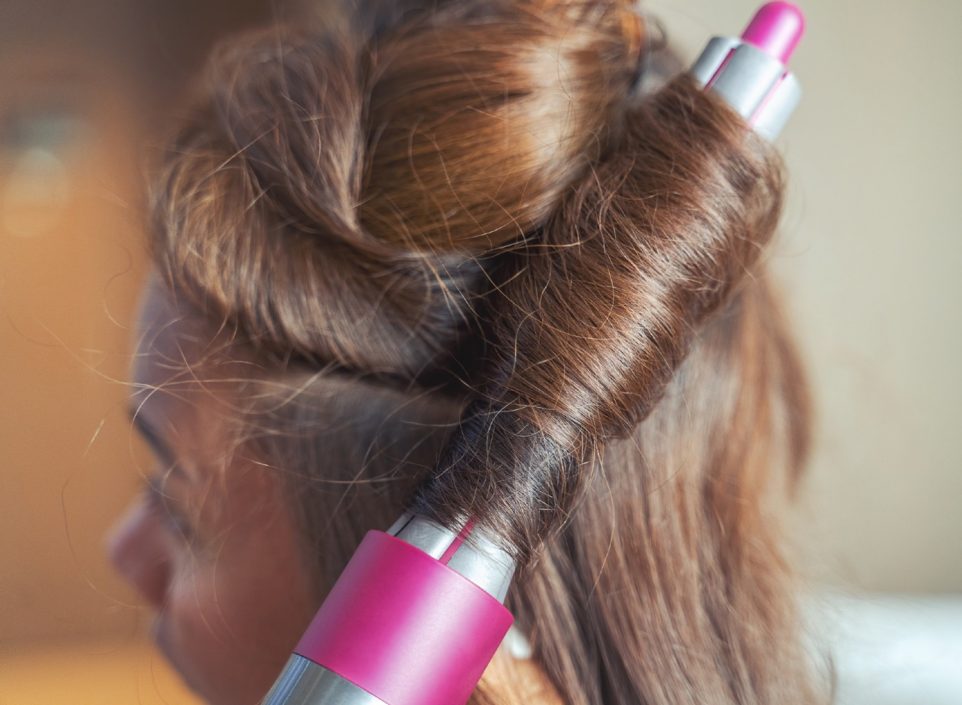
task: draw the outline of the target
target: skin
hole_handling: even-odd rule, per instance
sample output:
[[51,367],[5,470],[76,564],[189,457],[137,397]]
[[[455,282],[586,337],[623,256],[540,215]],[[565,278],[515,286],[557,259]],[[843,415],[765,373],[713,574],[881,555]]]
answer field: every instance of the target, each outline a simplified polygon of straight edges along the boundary
[[[153,611],[152,638],[189,687],[211,705],[241,705],[258,703],[275,679],[321,602],[298,545],[297,530],[283,501],[277,476],[240,456],[224,461],[228,438],[225,423],[230,407],[230,379],[244,375],[244,363],[203,356],[210,337],[190,316],[183,315],[156,275],[151,276],[144,290],[137,326],[137,349],[132,370],[131,408],[134,425],[152,447],[155,463],[145,478],[155,491],[143,490],[110,532],[107,543],[110,560]],[[500,649],[482,680],[500,702],[550,703],[559,701],[533,660],[517,661]],[[190,361],[190,374],[183,373],[183,361]]]
[[208,381],[231,376],[230,370],[197,363],[199,342],[206,338],[190,318],[182,315],[155,276],[145,289],[138,321],[138,346],[133,367],[131,405],[136,426],[152,447],[155,465],[149,472],[161,501],[150,501],[148,492],[141,492],[108,537],[108,553],[113,563],[155,612],[152,635],[160,650],[192,689],[212,705],[256,703],[273,681],[316,609],[310,578],[298,554],[295,529],[278,496],[276,480],[253,464],[235,460],[226,470],[219,461],[225,447],[225,398],[230,383],[211,386],[207,391],[176,368],[179,361],[190,360],[196,377]]

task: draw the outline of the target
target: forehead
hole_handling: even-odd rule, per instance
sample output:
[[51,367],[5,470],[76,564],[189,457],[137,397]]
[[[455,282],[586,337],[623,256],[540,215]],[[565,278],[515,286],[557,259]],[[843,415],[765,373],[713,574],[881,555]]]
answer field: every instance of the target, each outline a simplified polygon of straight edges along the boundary
[[134,352],[130,373],[135,389],[160,387],[171,385],[177,388],[188,388],[191,381],[199,384],[203,380],[222,380],[237,372],[234,363],[242,362],[239,351],[235,346],[228,348],[228,336],[222,331],[216,331],[187,305],[172,294],[155,271],[151,271],[143,288],[134,333]]
[[131,376],[136,392],[142,387],[162,386],[176,376],[179,370],[194,354],[190,342],[193,325],[191,319],[182,311],[164,286],[155,272],[151,272],[143,289],[135,329],[135,351],[131,368]]
[[152,270],[143,288],[134,333],[134,349],[130,372],[130,405],[135,412],[161,428],[198,413],[198,407],[203,405],[205,413],[214,410],[213,405],[226,399],[231,387],[232,356],[226,352],[224,339],[186,305],[173,296],[156,272]]

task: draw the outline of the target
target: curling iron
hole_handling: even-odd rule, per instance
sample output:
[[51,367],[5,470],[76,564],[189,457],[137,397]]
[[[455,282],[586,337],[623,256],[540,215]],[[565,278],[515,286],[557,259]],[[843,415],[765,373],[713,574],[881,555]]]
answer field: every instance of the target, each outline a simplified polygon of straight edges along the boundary
[[452,531],[423,516],[406,513],[387,532],[369,531],[319,610],[265,700],[263,705],[452,705],[465,703],[514,620],[503,604],[515,567],[514,560],[481,529],[468,522],[458,531]]
[[[420,515],[407,513],[386,531],[369,531],[320,608],[262,705],[464,705],[514,620],[503,604],[516,566],[511,556],[490,536],[467,520],[454,531]],[[771,2],[761,7],[740,37],[713,37],[690,71],[701,87],[722,97],[763,137],[774,141],[800,99],[799,83],[785,66],[803,33],[804,21],[801,12],[789,2]]]

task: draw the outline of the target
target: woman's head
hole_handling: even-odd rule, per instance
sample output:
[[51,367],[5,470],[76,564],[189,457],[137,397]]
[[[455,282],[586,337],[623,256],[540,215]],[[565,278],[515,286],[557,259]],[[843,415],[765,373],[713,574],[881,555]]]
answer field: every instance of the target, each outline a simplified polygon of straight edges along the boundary
[[[777,155],[747,131],[737,116],[682,75],[652,96],[632,96],[639,61],[650,48],[644,26],[629,2],[517,1],[448,3],[429,8],[371,4],[363,20],[313,32],[272,30],[219,48],[157,171],[150,211],[155,272],[144,305],[134,399],[141,415],[170,430],[206,483],[182,488],[200,519],[206,509],[215,551],[157,540],[156,516],[138,513],[114,545],[117,562],[160,610],[160,642],[191,683],[212,702],[257,701],[366,530],[385,527],[410,505],[443,521],[470,514],[495,532],[523,566],[507,603],[533,642],[536,662],[568,703],[811,702],[814,697],[795,631],[792,595],[775,512],[785,486],[791,487],[807,449],[808,409],[803,377],[761,259],[778,220],[782,183]],[[220,665],[246,663],[241,679]],[[233,654],[254,642],[245,660]]]

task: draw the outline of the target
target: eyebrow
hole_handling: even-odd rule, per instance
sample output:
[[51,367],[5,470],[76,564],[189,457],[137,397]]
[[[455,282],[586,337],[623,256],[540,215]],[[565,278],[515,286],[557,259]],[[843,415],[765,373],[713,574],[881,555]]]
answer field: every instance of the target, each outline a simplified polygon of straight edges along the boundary
[[175,455],[170,448],[139,411],[138,407],[131,405],[128,409],[128,415],[136,428],[158,458],[164,462],[171,473],[182,474]]

